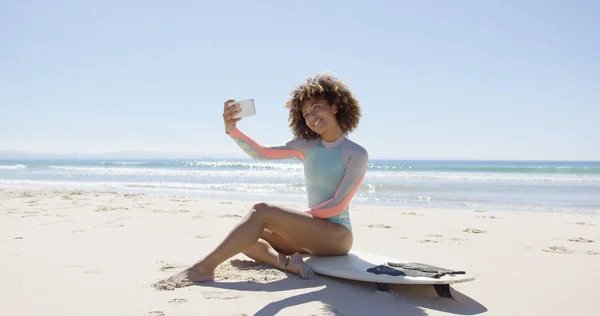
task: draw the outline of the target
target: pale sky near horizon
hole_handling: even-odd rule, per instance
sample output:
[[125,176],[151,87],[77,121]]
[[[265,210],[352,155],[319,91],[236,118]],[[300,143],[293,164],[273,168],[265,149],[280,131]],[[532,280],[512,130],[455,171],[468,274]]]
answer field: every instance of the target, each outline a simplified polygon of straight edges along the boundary
[[293,88],[317,72],[330,71],[348,84],[364,107],[360,128],[349,137],[368,149],[371,158],[427,159],[517,159],[600,160],[600,2],[596,1],[289,1],[87,1],[1,1],[0,11],[0,150],[11,150],[62,153],[96,153],[116,151],[147,151],[216,153],[239,157],[245,154],[223,133],[222,110],[226,98],[255,98],[258,115],[238,122],[239,128],[263,145],[281,144],[291,137],[284,104]]

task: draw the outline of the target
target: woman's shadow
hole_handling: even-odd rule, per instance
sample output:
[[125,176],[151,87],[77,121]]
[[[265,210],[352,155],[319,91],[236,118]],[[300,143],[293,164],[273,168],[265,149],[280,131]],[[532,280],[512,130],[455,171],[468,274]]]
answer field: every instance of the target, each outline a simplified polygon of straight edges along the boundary
[[[420,285],[392,285],[389,292],[378,291],[374,283],[346,280],[321,275],[317,275],[312,279],[304,280],[295,275],[290,275],[286,278],[266,283],[260,283],[245,281],[211,282],[203,283],[200,286],[241,291],[275,292],[302,289],[320,288],[320,289],[289,297],[269,303],[253,315],[274,315],[286,308],[316,301],[323,303],[326,314],[335,315],[370,315],[374,313],[382,315],[406,315],[413,316],[428,315],[424,308],[442,311],[459,315],[474,315],[488,311],[484,306],[465,295],[453,289],[452,293],[454,300],[447,298],[440,298],[432,286]],[[261,269],[274,269],[264,265]]]

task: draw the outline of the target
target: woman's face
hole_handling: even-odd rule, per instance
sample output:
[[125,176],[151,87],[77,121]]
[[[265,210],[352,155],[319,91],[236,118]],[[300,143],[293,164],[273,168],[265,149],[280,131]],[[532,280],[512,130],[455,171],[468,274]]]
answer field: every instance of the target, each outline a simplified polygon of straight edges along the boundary
[[309,128],[317,134],[321,135],[327,131],[335,129],[338,124],[335,114],[337,113],[337,108],[335,105],[331,106],[324,100],[306,100],[303,106],[302,112],[306,123]]

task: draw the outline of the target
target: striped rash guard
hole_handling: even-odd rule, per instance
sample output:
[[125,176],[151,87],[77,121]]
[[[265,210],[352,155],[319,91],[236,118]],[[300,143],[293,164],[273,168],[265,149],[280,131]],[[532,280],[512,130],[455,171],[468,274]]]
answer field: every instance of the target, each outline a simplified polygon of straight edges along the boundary
[[312,140],[295,138],[280,146],[271,146],[267,147],[260,145],[236,128],[228,134],[249,156],[256,160],[279,159],[297,159],[301,161],[304,167],[304,171],[309,208],[304,211],[318,218],[322,218],[344,226],[352,231],[349,214],[349,203],[359,188],[366,172],[368,160],[368,153],[364,148],[343,136],[332,142],[325,141],[320,138]]

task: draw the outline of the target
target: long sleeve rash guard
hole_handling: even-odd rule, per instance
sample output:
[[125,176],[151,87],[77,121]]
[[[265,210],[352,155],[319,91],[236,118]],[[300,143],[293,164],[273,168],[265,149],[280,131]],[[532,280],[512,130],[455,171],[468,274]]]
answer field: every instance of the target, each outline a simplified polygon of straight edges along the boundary
[[360,186],[365,175],[368,161],[368,153],[364,148],[343,136],[332,142],[328,142],[321,139],[308,140],[304,139],[293,139],[281,145],[265,147],[257,143],[238,129],[236,128],[228,134],[248,155],[256,160],[279,159],[297,159],[303,162],[309,207],[306,212],[316,217],[326,219],[345,226],[351,229],[349,217],[349,204]]

